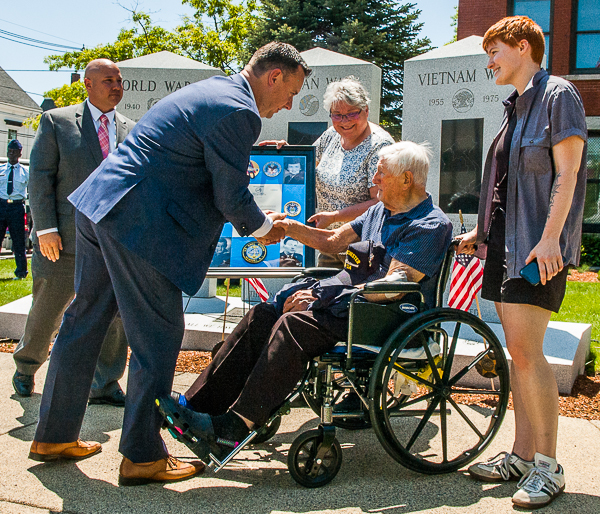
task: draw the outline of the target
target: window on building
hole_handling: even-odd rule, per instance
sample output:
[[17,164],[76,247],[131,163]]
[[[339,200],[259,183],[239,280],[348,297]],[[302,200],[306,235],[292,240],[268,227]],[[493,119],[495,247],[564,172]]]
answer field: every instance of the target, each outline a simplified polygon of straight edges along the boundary
[[589,131],[588,139],[587,162],[587,184],[585,204],[584,208],[583,231],[586,232],[600,233],[600,131],[596,132]]
[[288,125],[288,136],[287,140],[289,144],[296,145],[312,145],[318,138],[328,127],[328,122],[290,122]]
[[514,0],[513,5],[513,15],[522,15],[527,16],[537,23],[543,30],[545,41],[545,51],[547,59],[546,68],[550,71],[551,55],[551,26],[552,0]]
[[14,139],[18,139],[18,134],[17,130],[13,129],[8,129],[8,140],[9,142]]
[[575,51],[574,68],[579,72],[587,72],[600,73],[600,0],[579,0],[575,3],[576,15]]
[[484,121],[481,117],[476,119],[448,120],[442,121],[439,205],[446,213],[453,213],[474,214],[478,212],[479,197],[481,185],[483,145],[483,133]]

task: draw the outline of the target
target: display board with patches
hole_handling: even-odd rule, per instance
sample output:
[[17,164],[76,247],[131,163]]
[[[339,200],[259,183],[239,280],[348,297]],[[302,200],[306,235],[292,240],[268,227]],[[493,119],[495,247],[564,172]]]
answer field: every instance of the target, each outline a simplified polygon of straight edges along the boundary
[[[249,189],[260,209],[284,213],[290,218],[303,223],[315,212],[315,149],[311,146],[287,146],[277,151],[274,146],[262,147],[255,146],[253,149],[247,171],[250,181]],[[289,274],[291,268],[297,269],[314,266],[315,260],[315,251],[288,237],[276,244],[264,246],[253,237],[241,237],[230,223],[225,223],[211,263],[211,274],[215,275],[219,268],[227,268],[231,271],[238,270],[241,277],[252,276],[252,269],[263,271],[270,267],[274,273]],[[227,276],[232,276],[228,271]]]

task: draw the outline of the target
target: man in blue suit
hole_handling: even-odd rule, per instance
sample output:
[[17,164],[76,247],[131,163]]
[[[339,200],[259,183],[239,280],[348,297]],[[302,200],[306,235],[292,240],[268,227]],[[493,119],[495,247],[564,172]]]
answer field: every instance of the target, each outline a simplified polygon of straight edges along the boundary
[[293,97],[298,94],[310,69],[293,46],[272,42],[258,50],[241,73],[230,77],[215,77],[190,85],[160,101],[142,118],[122,144],[90,176],[69,198],[77,210],[76,298],[66,312],[52,354],[40,409],[40,418],[29,456],[35,460],[82,459],[102,451],[100,444],[80,441],[79,434],[101,342],[115,313],[119,310],[132,352],[121,441],[119,451],[124,455],[119,474],[120,485],[138,485],[154,481],[165,482],[188,478],[204,470],[201,462],[184,463],[168,455],[160,434],[161,418],[153,400],[170,393],[176,361],[184,332],[181,291],[193,295],[202,284],[225,221],[230,221],[242,236],[252,235],[265,245],[281,240],[284,231],[272,224],[283,215],[262,213],[248,190],[249,179],[246,172],[251,150],[261,130],[261,117],[269,118],[283,108],[291,109]]

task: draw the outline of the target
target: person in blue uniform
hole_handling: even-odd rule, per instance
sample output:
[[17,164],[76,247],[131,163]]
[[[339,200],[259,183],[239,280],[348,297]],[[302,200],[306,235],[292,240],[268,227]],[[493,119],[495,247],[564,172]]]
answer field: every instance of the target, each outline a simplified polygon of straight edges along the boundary
[[24,279],[28,274],[26,253],[25,230],[25,201],[27,197],[27,188],[29,180],[29,169],[19,163],[22,152],[22,144],[16,139],[9,142],[7,150],[8,163],[0,165],[0,248],[3,241],[8,227],[12,242],[12,250],[16,261],[15,279]]

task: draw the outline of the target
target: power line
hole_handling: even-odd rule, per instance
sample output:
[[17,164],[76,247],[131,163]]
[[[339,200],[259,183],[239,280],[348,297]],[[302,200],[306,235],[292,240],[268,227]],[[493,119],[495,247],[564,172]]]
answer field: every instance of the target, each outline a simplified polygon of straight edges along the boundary
[[77,44],[79,44],[80,43],[74,41],[63,38],[34,29],[6,20],[0,18],[0,22],[1,21],[23,28],[49,36],[54,38],[59,39]]
[[49,51],[56,52],[62,52],[64,53],[68,51],[66,50],[62,50],[54,48],[49,48],[36,45],[22,41],[11,39],[5,36],[1,35],[0,34],[0,38],[8,40],[14,42],[22,44],[27,46],[39,48]]
[[0,84],[0,87],[4,88],[9,89],[20,91],[24,91],[26,93],[44,97],[44,95],[43,94],[26,91],[19,87],[20,88],[11,87],[13,86],[8,86]]
[[0,34],[2,34],[28,42],[42,44],[59,48],[64,48],[70,50],[79,50],[79,48],[45,41],[35,39],[24,36],[14,33],[10,32],[0,29]]

